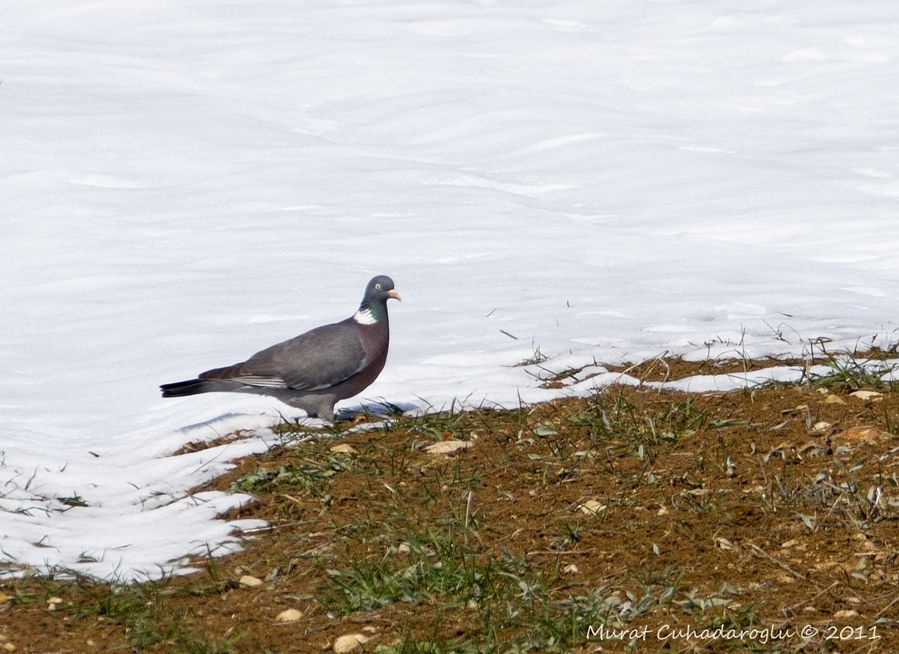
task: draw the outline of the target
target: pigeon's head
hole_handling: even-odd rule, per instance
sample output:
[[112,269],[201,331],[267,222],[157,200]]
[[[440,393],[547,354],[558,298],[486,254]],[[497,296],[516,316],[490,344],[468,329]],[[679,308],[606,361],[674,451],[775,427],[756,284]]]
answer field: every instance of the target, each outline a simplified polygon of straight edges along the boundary
[[380,275],[371,279],[367,285],[363,302],[370,304],[375,303],[384,303],[391,298],[401,300],[400,296],[395,289],[393,280],[389,277],[384,275]]

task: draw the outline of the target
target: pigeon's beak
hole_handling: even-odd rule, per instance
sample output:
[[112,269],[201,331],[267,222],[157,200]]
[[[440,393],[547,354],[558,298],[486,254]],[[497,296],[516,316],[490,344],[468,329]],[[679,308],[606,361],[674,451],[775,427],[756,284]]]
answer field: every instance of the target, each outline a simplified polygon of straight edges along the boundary
[[399,294],[396,290],[391,289],[391,290],[387,292],[387,297],[396,299],[401,302],[401,298]]

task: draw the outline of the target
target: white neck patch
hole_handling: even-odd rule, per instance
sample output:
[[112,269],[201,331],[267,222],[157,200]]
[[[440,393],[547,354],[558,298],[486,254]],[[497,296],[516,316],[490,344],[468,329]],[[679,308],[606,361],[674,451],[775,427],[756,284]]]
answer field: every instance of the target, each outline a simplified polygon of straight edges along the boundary
[[354,314],[353,319],[358,323],[364,325],[372,325],[378,322],[377,320],[372,312],[368,307],[364,309],[360,309]]

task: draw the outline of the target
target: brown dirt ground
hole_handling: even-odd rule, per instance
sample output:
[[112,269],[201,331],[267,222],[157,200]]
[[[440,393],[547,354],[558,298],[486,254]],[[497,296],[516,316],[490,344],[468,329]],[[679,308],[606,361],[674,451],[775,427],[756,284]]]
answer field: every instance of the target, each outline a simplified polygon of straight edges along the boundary
[[802,365],[800,361],[793,359],[780,359],[772,358],[761,360],[746,360],[732,359],[710,360],[699,362],[686,361],[680,358],[661,357],[636,363],[628,363],[603,366],[610,371],[629,375],[646,382],[661,382],[672,381],[696,375],[736,374],[766,368],[787,365]]
[[[695,361],[687,361],[680,357],[670,356],[661,356],[634,363],[603,364],[607,370],[629,375],[646,382],[660,382],[673,381],[695,375],[739,374],[751,371],[780,366],[807,366],[825,363],[833,359],[822,343],[817,349],[813,348],[812,355],[807,359],[800,359],[793,357],[769,357],[754,359],[734,357],[725,357]],[[850,354],[855,360],[896,358],[897,354],[895,350],[884,350],[879,348],[858,349]]]
[[[592,397],[560,401],[511,412],[488,411],[401,421],[391,428],[296,443],[239,461],[231,472],[204,488],[228,489],[255,474],[309,468],[304,478],[255,487],[256,502],[227,517],[263,518],[272,526],[246,538],[244,551],[221,559],[196,561],[205,571],[144,587],[128,607],[135,592],[84,579],[68,582],[29,577],[0,583],[0,650],[20,652],[324,652],[343,634],[366,634],[365,651],[401,651],[898,652],[899,644],[899,485],[897,481],[899,394],[889,390],[873,401],[801,387],[771,386],[762,390],[694,395],[613,386]],[[533,626],[567,599],[592,593],[646,606],[630,619],[604,612],[590,624],[648,630],[636,639],[599,639],[581,624],[555,640]],[[357,566],[395,573],[411,561],[423,561],[432,576],[409,597],[393,597],[354,608],[338,582]],[[721,625],[818,630],[807,640],[792,635],[773,641],[658,637],[660,626],[711,628]],[[450,589],[429,562],[445,554],[448,567],[455,558],[483,570],[502,560],[494,599],[473,599],[472,588]],[[431,530],[455,548],[446,553],[404,549]],[[473,445],[450,455],[427,455],[424,445],[458,438]],[[289,607],[303,612],[300,620],[282,625],[274,617]],[[264,581],[253,589],[237,584],[243,574]],[[529,595],[527,584],[539,579],[543,593]],[[333,454],[336,444],[349,444],[356,453]]]

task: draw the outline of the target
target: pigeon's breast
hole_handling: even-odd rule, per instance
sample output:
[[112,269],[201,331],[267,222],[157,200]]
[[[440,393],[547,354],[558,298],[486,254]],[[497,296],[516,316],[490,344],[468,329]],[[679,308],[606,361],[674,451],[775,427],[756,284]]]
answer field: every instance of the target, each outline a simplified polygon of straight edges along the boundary
[[358,372],[334,389],[340,397],[349,397],[357,394],[372,384],[376,379],[385,366],[389,345],[389,329],[385,321],[370,325],[361,325],[359,331],[362,345],[368,364]]

